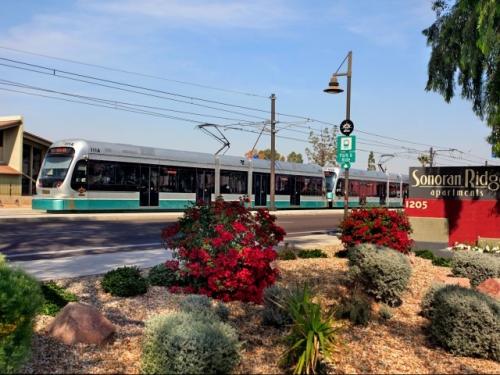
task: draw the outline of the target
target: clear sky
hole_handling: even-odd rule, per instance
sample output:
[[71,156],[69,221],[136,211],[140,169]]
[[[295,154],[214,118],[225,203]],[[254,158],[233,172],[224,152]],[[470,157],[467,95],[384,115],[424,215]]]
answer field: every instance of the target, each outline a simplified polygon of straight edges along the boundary
[[[457,98],[447,105],[439,94],[425,92],[429,51],[421,31],[434,21],[430,0],[334,0],[326,1],[260,0],[58,0],[2,0],[0,19],[0,46],[199,84],[261,95],[252,96],[106,70],[0,48],[0,57],[66,71],[88,75],[187,96],[260,109],[268,111],[270,107],[269,94],[276,93],[277,112],[297,115],[337,124],[345,118],[346,94],[328,95],[322,91],[349,50],[353,50],[353,69],[351,117],[355,125],[359,149],[376,151],[376,160],[383,153],[395,153],[397,157],[388,162],[389,171],[407,173],[409,165],[417,165],[415,152],[407,149],[456,148],[466,153],[438,152],[437,163],[441,165],[484,164],[484,158],[491,159],[491,148],[485,140],[489,128],[472,113],[470,103]],[[168,97],[240,113],[232,113],[155,97],[136,94],[0,65],[0,79],[58,91],[154,107],[148,111],[194,120],[190,122],[68,102],[0,90],[0,115],[23,114],[27,130],[48,139],[82,138],[215,153],[220,144],[196,128],[196,123],[232,124],[241,120],[261,122],[270,114],[174,96]],[[286,154],[293,150],[304,154],[309,129],[320,129],[327,125],[280,115],[279,136],[298,139],[277,138],[277,151]],[[224,130],[232,146],[227,154],[242,155],[253,146],[259,134],[234,130]],[[17,90],[53,96],[57,94],[0,84],[0,89]],[[366,168],[368,153],[360,150],[354,167]],[[269,136],[265,132],[256,146],[260,149],[269,147]],[[245,129],[259,132],[261,127],[246,124]],[[167,112],[165,108],[204,115]],[[368,132],[400,140],[367,135],[356,130]],[[0,59],[1,64],[20,65]],[[345,78],[339,81],[345,87]]]

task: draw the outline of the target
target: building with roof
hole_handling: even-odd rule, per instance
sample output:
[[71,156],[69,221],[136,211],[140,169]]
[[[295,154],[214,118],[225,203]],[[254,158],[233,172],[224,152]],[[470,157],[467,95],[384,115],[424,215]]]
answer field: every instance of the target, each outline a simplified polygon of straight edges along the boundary
[[28,132],[24,131],[24,121],[22,116],[5,116],[0,118],[0,207],[5,206],[18,206],[30,204],[30,198],[35,192],[35,183],[45,155],[51,143],[50,141]]

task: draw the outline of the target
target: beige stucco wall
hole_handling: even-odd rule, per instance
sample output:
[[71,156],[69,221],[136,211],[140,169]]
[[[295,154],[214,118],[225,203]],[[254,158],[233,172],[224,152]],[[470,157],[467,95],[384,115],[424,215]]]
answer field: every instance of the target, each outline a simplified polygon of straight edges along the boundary
[[447,243],[449,239],[449,227],[447,218],[440,218],[418,217],[410,217],[409,219],[413,232],[411,236],[414,241],[429,242],[437,242],[435,243],[445,242]]
[[0,196],[17,196],[21,195],[21,175],[0,175]]
[[21,125],[10,128],[4,130],[4,161],[9,167],[13,168],[18,171],[22,171],[23,130],[23,123],[19,124]]

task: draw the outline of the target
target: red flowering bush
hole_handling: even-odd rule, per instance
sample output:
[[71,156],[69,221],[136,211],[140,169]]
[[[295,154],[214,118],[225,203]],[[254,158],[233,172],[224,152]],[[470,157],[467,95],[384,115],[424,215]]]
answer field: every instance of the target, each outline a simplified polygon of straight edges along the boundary
[[229,202],[219,199],[208,205],[198,204],[187,209],[181,219],[176,223],[165,228],[162,233],[162,238],[167,248],[174,249],[174,255],[179,261],[179,272],[182,278],[189,281],[170,288],[170,292],[198,293],[226,301],[234,300],[261,303],[264,288],[274,283],[279,270],[271,268],[270,263],[275,260],[277,255],[273,247],[281,241],[285,233],[283,229],[275,224],[276,217],[263,208],[254,215],[242,202]]
[[406,215],[403,211],[391,211],[385,208],[373,208],[371,209],[356,209],[351,212],[347,219],[343,221],[340,225],[342,231],[341,240],[347,248],[363,243],[372,243],[381,246],[385,246],[406,254],[410,251],[413,242],[408,236],[412,232],[410,224]]

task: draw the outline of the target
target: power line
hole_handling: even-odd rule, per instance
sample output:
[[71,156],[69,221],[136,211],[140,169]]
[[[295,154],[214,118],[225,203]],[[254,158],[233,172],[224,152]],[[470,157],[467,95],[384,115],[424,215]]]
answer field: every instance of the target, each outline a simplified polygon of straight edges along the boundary
[[[257,111],[263,113],[269,113],[262,109],[228,103],[196,97],[160,90],[145,87],[117,81],[110,80],[88,75],[81,74],[35,64],[27,63],[22,61],[4,58],[0,58],[0,60],[7,61],[16,64],[26,66],[24,67],[0,63],[3,66],[57,77],[100,86],[124,91],[178,102],[191,105],[194,105],[218,111],[222,111],[249,117],[257,118],[260,120],[264,120],[263,118],[245,113],[233,111],[221,108],[208,106],[193,102],[193,100],[205,102],[225,106],[234,107],[250,111]],[[411,144],[429,146],[434,147],[435,145],[412,141],[394,137],[380,135],[375,133],[368,132],[358,129],[358,132],[364,134],[372,136]],[[327,125],[336,126],[338,125],[324,121],[302,116],[283,113],[276,113],[281,116],[297,118],[311,122],[315,122]],[[111,85],[116,85],[128,87],[146,91],[160,93],[166,95],[180,97],[191,101],[176,99],[124,88]],[[458,150],[463,154],[470,155],[482,161],[485,160],[495,163],[495,161]],[[81,78],[90,79],[97,82],[89,81]],[[296,124],[291,126],[301,127],[301,125]],[[105,82],[109,84],[98,83],[100,82]],[[70,77],[61,74],[71,75]],[[435,146],[439,148],[445,146]],[[311,129],[310,125],[306,128]],[[35,70],[41,69],[46,71]]]
[[138,107],[142,108],[166,111],[178,113],[198,116],[209,117],[226,120],[244,122],[250,122],[247,120],[232,118],[224,117],[208,114],[177,110],[172,109],[163,107],[152,106],[141,104],[120,101],[109,99],[105,99],[97,97],[87,96],[79,94],[71,93],[55,90],[43,88],[22,83],[8,80],[0,79],[0,84],[24,88],[67,96],[74,97],[87,100],[100,102],[107,103],[114,106],[118,105]]
[[268,99],[268,96],[236,90],[229,89],[186,81],[178,80],[160,76],[132,71],[98,64],[84,62],[76,60],[58,57],[14,48],[4,46],[0,46],[1,49],[27,54],[70,63],[112,71],[142,77],[155,79],[187,85],[218,91],[243,95],[248,96]]
[[[260,119],[262,120],[264,118],[244,113],[230,110],[222,108],[214,107],[190,101],[168,97],[121,87],[114,86],[107,84],[85,80],[83,79],[72,77],[54,74],[47,71],[45,72],[29,68],[16,66],[3,63],[0,63],[0,66],[3,66],[16,69],[33,72],[54,77],[62,78],[78,82],[86,83],[102,87],[110,88],[118,90],[142,95],[187,104],[229,113],[242,115],[245,116]],[[144,89],[147,91],[154,91],[153,89]],[[121,84],[127,86],[132,86],[134,85]],[[0,57],[0,60],[5,60],[5,59]],[[96,80],[100,79],[90,78]],[[155,90],[160,91],[162,90]]]

